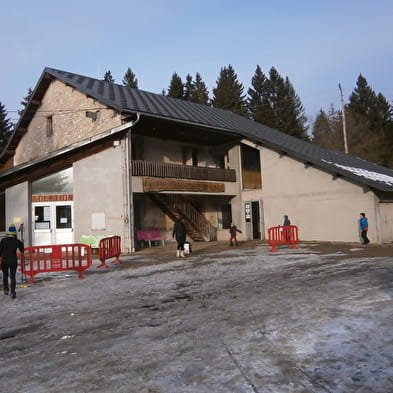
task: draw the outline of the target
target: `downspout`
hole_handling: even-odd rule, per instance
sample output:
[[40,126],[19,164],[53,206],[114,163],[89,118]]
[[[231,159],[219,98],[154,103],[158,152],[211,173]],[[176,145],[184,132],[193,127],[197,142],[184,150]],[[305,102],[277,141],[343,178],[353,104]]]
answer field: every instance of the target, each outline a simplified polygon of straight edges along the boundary
[[132,128],[139,122],[141,115],[138,111],[137,113],[137,118],[133,121],[132,121],[127,133],[127,152],[126,156],[127,164],[127,177],[126,181],[128,194],[128,209],[129,221],[128,219],[129,226],[130,242],[131,252],[134,253],[135,251],[134,226],[134,209],[133,202],[132,179],[132,139],[131,141],[132,133]]

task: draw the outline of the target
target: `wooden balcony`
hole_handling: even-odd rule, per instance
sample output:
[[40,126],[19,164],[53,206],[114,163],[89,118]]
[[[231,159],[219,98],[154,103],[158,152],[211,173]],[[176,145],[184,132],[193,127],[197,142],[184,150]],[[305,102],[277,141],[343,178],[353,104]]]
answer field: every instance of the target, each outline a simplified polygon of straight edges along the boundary
[[133,160],[132,163],[132,175],[136,176],[168,178],[198,180],[213,181],[236,182],[236,172],[232,169],[213,168],[207,167],[201,167],[181,165],[147,161]]

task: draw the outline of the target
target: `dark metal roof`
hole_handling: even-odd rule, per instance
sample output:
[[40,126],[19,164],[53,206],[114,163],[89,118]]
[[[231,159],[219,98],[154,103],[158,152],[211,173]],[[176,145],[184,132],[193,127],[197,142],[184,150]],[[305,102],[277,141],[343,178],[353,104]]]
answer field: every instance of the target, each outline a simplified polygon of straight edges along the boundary
[[345,153],[333,150],[321,148],[314,144],[306,142],[282,132],[270,128],[254,121],[225,110],[189,102],[153,93],[67,72],[49,68],[45,68],[42,74],[25,113],[17,124],[15,135],[21,136],[34,115],[34,111],[38,108],[37,103],[43,96],[51,81],[57,79],[124,115],[140,113],[144,117],[165,119],[172,122],[188,123],[200,127],[222,131],[239,136],[272,149],[276,151],[333,174],[386,193],[393,192],[393,170]]

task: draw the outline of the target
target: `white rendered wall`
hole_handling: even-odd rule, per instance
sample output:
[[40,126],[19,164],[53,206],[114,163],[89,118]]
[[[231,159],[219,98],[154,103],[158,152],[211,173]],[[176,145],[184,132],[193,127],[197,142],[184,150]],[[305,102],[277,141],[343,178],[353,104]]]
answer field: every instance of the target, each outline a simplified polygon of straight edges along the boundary
[[[127,192],[124,178],[125,172],[124,149],[123,140],[120,146],[114,147],[74,163],[73,167],[73,171],[74,218],[76,231],[75,238],[77,242],[81,235],[118,235],[122,237],[122,242],[127,241],[129,234],[127,221],[128,217],[128,207],[126,198]],[[105,228],[94,228],[94,218],[104,218]]]
[[312,167],[307,167],[302,163],[285,156],[281,156],[277,153],[265,148],[261,148],[262,168],[263,179],[262,183],[265,224],[267,228],[282,224],[284,214],[288,215],[292,224],[298,226],[301,240],[312,241],[359,242],[358,220],[360,211],[366,213],[370,226],[369,237],[372,242],[378,241],[377,222],[377,200],[372,192],[364,192],[363,188],[340,178],[335,179],[329,174]]

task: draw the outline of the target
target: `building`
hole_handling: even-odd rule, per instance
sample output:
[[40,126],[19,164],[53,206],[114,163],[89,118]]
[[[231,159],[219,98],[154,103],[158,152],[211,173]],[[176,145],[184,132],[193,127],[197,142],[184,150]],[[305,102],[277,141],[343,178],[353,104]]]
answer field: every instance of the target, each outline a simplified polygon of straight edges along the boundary
[[50,68],[45,68],[27,106],[16,127],[14,135],[0,158],[1,224],[3,232],[10,221],[24,225],[24,238],[27,245],[60,244],[78,242],[84,236],[121,235],[123,252],[132,251],[138,247],[134,230],[143,229],[157,229],[170,239],[174,220],[180,215],[186,217],[188,236],[195,241],[227,240],[229,226],[232,221],[242,230],[242,239],[266,239],[268,227],[282,225],[284,215],[288,215],[294,225],[298,225],[301,240],[309,241],[359,242],[358,218],[361,211],[369,217],[371,242],[393,242],[393,171],[345,153],[321,148],[227,111],[184,101]]

